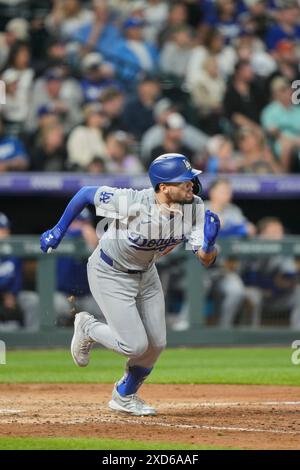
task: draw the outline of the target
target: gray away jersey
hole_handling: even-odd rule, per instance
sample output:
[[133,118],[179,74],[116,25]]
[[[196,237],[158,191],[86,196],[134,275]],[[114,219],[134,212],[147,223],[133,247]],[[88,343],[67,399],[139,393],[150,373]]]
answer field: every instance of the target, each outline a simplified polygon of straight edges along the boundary
[[171,212],[166,207],[156,203],[155,198],[155,193],[153,189],[138,190],[114,188],[106,186],[100,186],[97,191],[94,200],[97,215],[111,220],[106,232],[101,231],[98,224],[97,231],[100,241],[100,245],[104,252],[123,268],[135,270],[146,270],[160,257],[182,242],[188,242],[190,248],[199,248],[203,244],[204,216],[204,205],[201,198],[194,196],[193,204],[175,204]]

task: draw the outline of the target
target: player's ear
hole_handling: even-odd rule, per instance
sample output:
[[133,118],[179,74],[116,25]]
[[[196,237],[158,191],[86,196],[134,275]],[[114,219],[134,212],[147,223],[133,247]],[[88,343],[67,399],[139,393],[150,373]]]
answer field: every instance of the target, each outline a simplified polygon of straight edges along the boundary
[[164,183],[160,183],[158,186],[158,192],[168,193],[168,185],[167,185]]

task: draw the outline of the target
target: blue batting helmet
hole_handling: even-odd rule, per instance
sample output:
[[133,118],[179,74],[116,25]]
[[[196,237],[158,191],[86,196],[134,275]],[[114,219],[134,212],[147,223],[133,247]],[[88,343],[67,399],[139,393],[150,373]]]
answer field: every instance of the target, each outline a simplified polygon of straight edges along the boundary
[[193,190],[194,194],[200,193],[202,188],[198,176],[203,171],[193,169],[187,157],[181,154],[172,153],[168,153],[160,156],[152,162],[149,168],[149,177],[154,189],[156,189],[160,183],[166,183],[192,181],[194,184]]

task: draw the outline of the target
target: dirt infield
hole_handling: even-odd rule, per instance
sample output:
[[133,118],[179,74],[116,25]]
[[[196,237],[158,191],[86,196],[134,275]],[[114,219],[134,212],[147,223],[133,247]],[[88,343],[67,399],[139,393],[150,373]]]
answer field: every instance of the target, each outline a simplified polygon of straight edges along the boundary
[[112,387],[108,385],[80,385],[76,384],[36,385],[0,385],[0,437],[16,436],[57,437],[85,437],[131,439],[223,446],[228,447],[254,449],[300,449],[300,397],[299,388],[283,386],[211,385],[145,385],[140,396],[157,406],[158,415],[154,417],[134,417],[116,414],[108,410],[107,405]]

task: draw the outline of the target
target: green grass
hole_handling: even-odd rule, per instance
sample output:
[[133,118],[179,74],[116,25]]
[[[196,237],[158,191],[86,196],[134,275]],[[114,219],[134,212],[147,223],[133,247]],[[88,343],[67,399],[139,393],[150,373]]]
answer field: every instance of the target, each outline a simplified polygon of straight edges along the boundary
[[[202,348],[200,349],[168,349],[162,355],[147,383],[203,383],[226,384],[251,384],[300,385],[300,366],[291,365],[291,349],[285,348],[213,348]],[[124,358],[106,350],[97,349],[92,352],[91,362],[88,368],[80,369],[74,365],[68,350],[32,351],[12,351],[7,353],[7,365],[0,365],[0,383],[112,383],[123,373]]]
[[213,446],[199,446],[175,443],[153,442],[146,442],[133,440],[101,439],[91,438],[87,439],[81,438],[18,438],[0,438],[0,450],[200,450],[223,449],[225,448]]

